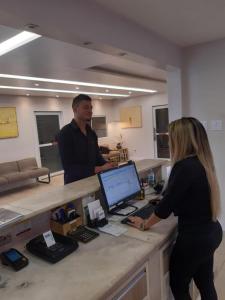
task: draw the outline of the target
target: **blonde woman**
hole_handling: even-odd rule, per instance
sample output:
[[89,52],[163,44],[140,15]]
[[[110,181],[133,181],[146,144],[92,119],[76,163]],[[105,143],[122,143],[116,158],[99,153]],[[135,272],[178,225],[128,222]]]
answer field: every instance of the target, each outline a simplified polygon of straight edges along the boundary
[[189,292],[189,284],[193,278],[199,290],[202,300],[214,300],[218,299],[214,285],[213,278],[213,257],[215,250],[219,245],[222,239],[222,229],[217,219],[220,209],[220,200],[219,189],[212,156],[206,132],[201,123],[196,118],[182,118],[169,124],[169,135],[171,155],[173,166],[166,190],[162,199],[149,219],[144,220],[138,217],[130,217],[132,225],[142,230],[146,230],[161,220],[166,218],[172,213],[178,217],[178,235],[170,260],[170,284],[175,300],[191,300]]

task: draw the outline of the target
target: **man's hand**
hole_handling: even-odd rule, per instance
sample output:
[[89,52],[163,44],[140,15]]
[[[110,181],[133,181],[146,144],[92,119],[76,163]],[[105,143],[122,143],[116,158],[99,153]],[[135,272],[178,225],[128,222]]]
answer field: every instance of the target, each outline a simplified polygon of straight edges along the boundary
[[111,162],[109,163],[111,166],[111,168],[118,167],[118,162]]
[[96,166],[95,169],[95,174],[99,173],[103,171],[105,171],[112,168],[117,166],[118,164],[114,162],[109,162],[101,166]]

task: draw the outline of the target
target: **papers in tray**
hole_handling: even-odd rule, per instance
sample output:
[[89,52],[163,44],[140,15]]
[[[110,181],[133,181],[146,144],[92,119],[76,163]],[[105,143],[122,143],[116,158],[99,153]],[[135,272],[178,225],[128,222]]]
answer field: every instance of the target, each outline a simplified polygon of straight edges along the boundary
[[99,227],[98,229],[103,232],[106,233],[110,234],[114,236],[119,236],[126,232],[128,230],[125,227],[110,223],[109,223],[103,227]]
[[5,226],[10,223],[14,222],[14,221],[19,219],[23,217],[23,215],[18,213],[4,208],[0,208],[0,228]]

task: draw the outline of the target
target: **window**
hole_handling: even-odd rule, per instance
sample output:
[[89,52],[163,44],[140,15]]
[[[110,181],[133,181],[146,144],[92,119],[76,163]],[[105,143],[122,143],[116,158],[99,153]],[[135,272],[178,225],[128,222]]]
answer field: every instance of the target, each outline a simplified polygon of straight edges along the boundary
[[107,135],[106,118],[105,116],[93,116],[92,118],[91,125],[93,129],[96,133],[98,137],[99,138],[108,136]]

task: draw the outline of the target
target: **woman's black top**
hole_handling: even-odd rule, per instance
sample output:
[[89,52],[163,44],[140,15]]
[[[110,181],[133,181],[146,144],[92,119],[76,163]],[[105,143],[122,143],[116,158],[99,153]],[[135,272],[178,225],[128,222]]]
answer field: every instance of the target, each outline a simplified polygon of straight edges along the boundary
[[176,216],[178,216],[178,228],[179,230],[192,227],[203,224],[208,223],[212,221],[212,216],[210,202],[210,189],[205,170],[197,157],[198,156],[191,156],[176,163],[172,168],[167,187],[163,198],[155,209],[156,216],[163,219],[168,217],[172,212]]

